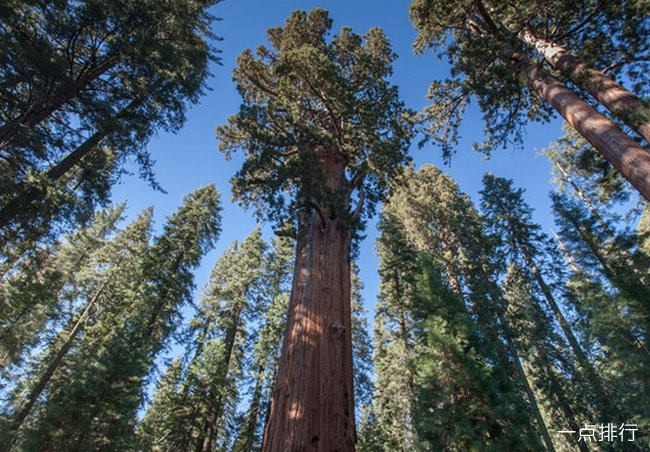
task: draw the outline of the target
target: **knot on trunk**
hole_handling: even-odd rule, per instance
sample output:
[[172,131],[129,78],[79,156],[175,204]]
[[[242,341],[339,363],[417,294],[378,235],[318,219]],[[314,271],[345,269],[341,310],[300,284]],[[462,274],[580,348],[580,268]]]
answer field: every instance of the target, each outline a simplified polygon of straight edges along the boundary
[[338,323],[331,324],[329,328],[330,328],[330,332],[334,337],[339,338],[343,338],[344,332],[345,332],[345,328],[342,324],[337,322]]

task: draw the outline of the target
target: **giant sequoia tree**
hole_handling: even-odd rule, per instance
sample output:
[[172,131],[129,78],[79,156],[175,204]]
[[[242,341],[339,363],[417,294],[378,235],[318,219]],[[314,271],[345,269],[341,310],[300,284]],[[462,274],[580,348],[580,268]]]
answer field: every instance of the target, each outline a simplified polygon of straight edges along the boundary
[[244,150],[247,159],[233,181],[234,195],[246,206],[255,206],[259,215],[276,223],[291,217],[297,227],[297,244],[295,268],[285,335],[271,410],[261,450],[354,450],[355,441],[350,306],[350,255],[352,243],[365,215],[369,214],[385,190],[387,180],[405,160],[410,132],[396,88],[387,82],[394,56],[382,31],[375,27],[362,37],[345,28],[330,40],[327,35],[333,23],[324,9],[314,9],[308,14],[303,11],[293,12],[283,27],[268,29],[269,47],[261,46],[254,52],[246,50],[239,57],[234,77],[243,100],[239,113],[229,118],[228,124],[217,128],[220,147],[228,156],[235,150]]
[[[448,57],[452,66],[452,78],[432,83],[429,95],[435,102],[424,112],[431,120],[430,134],[440,141],[448,157],[458,137],[457,132],[464,109],[471,97],[475,97],[485,117],[487,140],[483,145],[484,150],[523,139],[522,128],[528,120],[546,121],[554,110],[562,116],[604,156],[646,199],[650,199],[650,154],[632,138],[649,139],[650,107],[641,98],[645,93],[643,84],[647,82],[645,66],[648,58],[647,38],[650,31],[647,20],[648,6],[642,2],[581,1],[572,3],[553,1],[540,3],[523,0],[506,4],[485,0],[458,1],[414,0],[410,8],[410,16],[419,33],[414,45],[418,53],[432,47]],[[633,80],[638,96],[623,88],[614,78],[622,72]],[[633,129],[632,134],[626,134],[617,123]],[[593,98],[592,105],[584,99]]]

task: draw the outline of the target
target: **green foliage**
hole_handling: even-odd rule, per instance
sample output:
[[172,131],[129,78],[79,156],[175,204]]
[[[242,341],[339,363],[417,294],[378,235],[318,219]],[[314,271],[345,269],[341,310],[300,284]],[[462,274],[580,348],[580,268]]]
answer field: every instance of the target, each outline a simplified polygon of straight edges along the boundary
[[439,447],[449,451],[518,450],[536,450],[538,447],[517,419],[517,413],[513,412],[512,400],[507,394],[513,390],[502,367],[495,366],[494,346],[480,337],[478,326],[472,318],[462,299],[452,292],[441,268],[425,257],[421,263],[416,285],[415,302],[420,333],[417,342],[418,394],[414,418],[423,450],[430,450]]
[[[33,373],[34,378],[23,380],[27,388],[42,386],[42,394],[20,435],[19,450],[35,450],[48,443],[55,450],[128,450],[132,445],[137,410],[142,401],[142,390],[157,354],[165,347],[171,333],[177,328],[181,306],[189,300],[193,283],[192,271],[220,233],[219,197],[214,186],[205,186],[185,197],[182,205],[166,224],[161,235],[150,246],[148,239],[150,211],[104,246],[90,267],[94,272],[82,273],[86,304],[44,351]],[[43,381],[43,368],[57,362],[47,379]]]
[[238,384],[241,380],[245,353],[248,348],[249,338],[246,329],[246,320],[256,306],[254,302],[260,288],[265,247],[258,227],[239,246],[236,241],[216,262],[198,308],[198,312],[191,324],[198,334],[188,337],[197,343],[195,349],[189,341],[185,344],[188,358],[178,383],[178,398],[164,396],[168,384],[164,378],[159,385],[157,395],[162,390],[160,405],[150,407],[145,417],[146,421],[139,433],[143,442],[165,450],[184,450],[197,446],[212,449],[215,444],[226,446],[233,440],[230,436],[235,424],[234,416],[239,398]]
[[205,88],[209,61],[218,59],[206,39],[214,37],[210,31],[211,15],[206,10],[221,0],[189,0],[125,2],[73,1],[64,0],[52,2],[38,1],[11,2],[5,6],[0,23],[0,97],[0,145],[3,155],[0,165],[0,224],[3,228],[0,238],[2,245],[56,235],[56,226],[66,229],[86,222],[96,205],[106,203],[110,188],[123,171],[123,164],[130,160],[137,162],[141,173],[156,187],[146,143],[156,130],[176,131],[183,125],[187,105],[197,102]]
[[66,303],[73,303],[82,293],[84,275],[97,261],[97,255],[111,240],[107,237],[115,230],[117,222],[121,219],[125,205],[121,204],[113,208],[98,212],[90,225],[62,238],[61,242],[45,248],[37,248],[13,268],[6,270],[0,288],[2,303],[0,307],[0,354],[3,368],[19,362],[25,351],[36,344],[48,321],[55,323],[66,315]]
[[[539,448],[520,387],[522,381],[513,364],[517,356],[504,344],[512,341],[505,317],[503,296],[495,282],[498,268],[490,261],[492,245],[483,232],[480,218],[466,195],[462,194],[451,178],[430,165],[425,165],[416,173],[409,167],[383,208],[380,243],[382,295],[378,309],[375,363],[377,378],[370,428],[381,435],[384,450],[408,450],[447,447],[451,450],[481,449],[506,450],[535,450]],[[455,428],[462,418],[468,420],[464,428]],[[455,364],[439,366],[440,360]],[[415,433],[408,439],[403,436],[409,431]]]
[[[442,147],[444,158],[450,159],[459,140],[458,128],[465,110],[471,99],[475,99],[483,115],[486,139],[480,144],[475,143],[475,148],[484,152],[513,143],[522,146],[524,137],[523,128],[529,120],[547,122],[552,113],[551,107],[539,98],[517,67],[516,61],[524,56],[546,69],[550,69],[547,63],[519,37],[519,33],[524,30],[569,49],[578,59],[591,67],[604,70],[614,79],[618,74],[628,76],[636,93],[642,97],[647,94],[648,54],[647,42],[650,30],[646,17],[648,12],[647,2],[624,2],[588,0],[568,3],[560,1],[538,2],[523,0],[506,3],[488,0],[472,1],[412,0],[410,7],[410,18],[419,35],[413,45],[416,52],[422,54],[431,49],[451,63],[451,76],[444,80],[436,80],[431,84],[428,96],[433,102],[422,113],[422,120],[427,121],[428,136]],[[570,88],[580,93],[579,87],[569,84]]]
[[221,149],[229,158],[236,149],[245,151],[246,161],[232,181],[234,195],[247,207],[255,207],[258,216],[280,224],[300,209],[315,207],[336,218],[348,219],[355,216],[350,207],[352,192],[360,189],[359,202],[368,213],[385,190],[388,180],[405,160],[410,131],[406,110],[398,98],[397,88],[387,82],[395,56],[390,49],[388,41],[380,29],[374,28],[363,36],[352,33],[349,28],[343,28],[337,36],[326,39],[333,22],[324,9],[314,9],[308,15],[303,11],[294,11],[283,27],[270,28],[267,34],[271,47],[261,46],[255,51],[246,50],[239,56],[233,76],[243,100],[239,113],[229,118],[227,125],[218,127],[217,134]]

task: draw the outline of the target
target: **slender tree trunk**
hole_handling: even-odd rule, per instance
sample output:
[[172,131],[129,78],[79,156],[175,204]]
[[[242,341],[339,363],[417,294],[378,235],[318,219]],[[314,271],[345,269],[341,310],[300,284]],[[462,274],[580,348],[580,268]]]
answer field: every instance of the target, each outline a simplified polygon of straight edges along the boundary
[[638,278],[634,277],[630,278],[628,273],[622,271],[611,265],[603,251],[602,246],[590,229],[586,230],[585,225],[581,224],[571,212],[567,211],[564,207],[560,207],[562,211],[559,213],[571,223],[583,241],[601,266],[603,274],[611,283],[615,287],[624,295],[628,298],[628,302],[633,303],[641,319],[648,325],[648,314],[650,306],[649,288]]
[[588,380],[593,388],[598,393],[598,397],[605,407],[606,413],[602,414],[616,415],[621,423],[626,423],[625,417],[619,410],[605,386],[586,355],[580,346],[571,328],[560,309],[550,289],[544,280],[539,269],[531,257],[524,251],[526,259],[530,267],[534,277],[540,289],[548,303],[555,317],[563,331],[580,366],[585,372]]
[[255,432],[257,428],[261,405],[263,384],[263,369],[257,369],[257,373],[255,386],[246,418],[239,433],[238,437],[233,447],[233,452],[247,452],[251,450]]
[[[208,391],[208,397],[210,401],[210,405],[203,428],[202,435],[202,442],[200,436],[200,446],[196,449],[201,452],[211,452],[213,443],[216,435],[219,420],[221,419],[224,407],[224,399],[225,395],[221,393],[213,400],[214,395],[210,389]],[[222,375],[224,382],[228,376],[233,354],[234,347],[243,307],[242,303],[236,303],[231,314],[232,318],[232,322],[227,331],[224,342],[225,346],[223,357],[223,364],[224,374]]]
[[4,149],[8,147],[15,138],[20,134],[21,130],[30,129],[39,124],[46,119],[65,104],[71,101],[78,93],[103,74],[118,64],[120,60],[117,53],[106,58],[101,62],[75,80],[68,83],[51,96],[29,107],[24,113],[14,120],[7,123],[0,127],[0,149]]
[[506,325],[506,343],[513,360],[514,366],[528,399],[530,407],[536,420],[546,448],[550,452],[556,452],[546,424],[540,411],[536,395],[531,386],[525,371],[522,365],[509,327]]
[[650,200],[650,153],[627,135],[611,121],[599,113],[560,81],[544,72],[537,64],[520,54],[511,53],[511,58],[517,65],[519,69],[528,79],[533,89],[559,113],[619,171],[639,192],[646,200]]
[[587,66],[575,57],[565,48],[556,43],[549,41],[537,36],[528,29],[524,29],[519,35],[523,41],[535,48],[553,68],[558,70],[579,87],[585,90],[626,124],[639,133],[646,141],[650,144],[650,105],[627,90],[603,73]]
[[312,208],[302,214],[299,222],[296,261],[286,328],[271,409],[263,440],[262,452],[306,452],[310,451],[331,452],[354,452],[356,439],[352,380],[350,253],[352,233],[349,225]]
[[36,384],[29,393],[26,398],[26,403],[21,409],[17,411],[12,420],[10,427],[14,434],[18,431],[31,411],[38,398],[49,382],[52,376],[63,360],[63,359],[70,349],[77,336],[84,326],[90,311],[94,307],[106,288],[111,278],[109,276],[103,283],[91,300],[88,301],[84,309],[68,334],[68,336]]

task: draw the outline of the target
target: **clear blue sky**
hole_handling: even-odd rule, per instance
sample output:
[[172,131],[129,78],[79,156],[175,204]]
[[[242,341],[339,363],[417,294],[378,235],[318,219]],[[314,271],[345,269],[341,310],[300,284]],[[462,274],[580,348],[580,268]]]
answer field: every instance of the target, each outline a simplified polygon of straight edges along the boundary
[[[179,205],[182,196],[199,186],[215,183],[223,196],[223,232],[216,249],[205,257],[195,279],[198,289],[207,282],[212,265],[220,254],[235,239],[241,240],[253,230],[255,223],[252,214],[231,203],[229,179],[242,164],[238,157],[227,163],[217,149],[215,127],[239,110],[240,98],[230,77],[237,55],[246,48],[254,48],[266,42],[265,33],[267,27],[281,25],[293,10],[321,7],[329,10],[334,21],[333,34],[343,26],[351,26],[356,33],[363,33],[373,26],[380,26],[389,38],[398,57],[394,65],[393,83],[399,86],[401,96],[409,108],[418,110],[426,104],[425,94],[431,80],[445,77],[448,68],[432,54],[414,57],[411,46],[416,34],[408,19],[408,1],[371,0],[324,1],[272,0],[227,0],[213,7],[214,14],[224,19],[214,25],[214,32],[224,40],[215,45],[222,50],[222,66],[212,66],[213,77],[208,82],[211,91],[189,111],[186,126],[178,134],[160,134],[151,141],[149,148],[154,159],[157,179],[168,194],[155,192],[137,177],[127,177],[113,191],[113,201],[128,200],[128,215],[132,217],[151,204],[155,209],[154,217],[158,230]],[[413,145],[412,152],[417,167],[428,161],[450,173],[464,191],[477,201],[483,174],[490,171],[499,176],[515,179],[515,185],[526,189],[525,199],[536,209],[535,216],[547,232],[552,225],[548,201],[550,166],[545,158],[536,154],[561,134],[561,121],[529,126],[525,149],[496,150],[487,162],[482,155],[471,150],[471,141],[480,141],[483,127],[479,114],[473,109],[466,117],[462,130],[463,140],[450,166],[443,166],[440,150],[430,146],[420,149]],[[369,223],[358,263],[365,286],[364,301],[367,309],[372,310],[375,303],[378,281],[377,273],[378,261],[374,255],[375,221]],[[269,225],[263,228],[265,239],[272,239]]]

